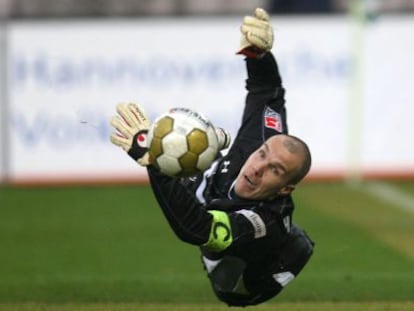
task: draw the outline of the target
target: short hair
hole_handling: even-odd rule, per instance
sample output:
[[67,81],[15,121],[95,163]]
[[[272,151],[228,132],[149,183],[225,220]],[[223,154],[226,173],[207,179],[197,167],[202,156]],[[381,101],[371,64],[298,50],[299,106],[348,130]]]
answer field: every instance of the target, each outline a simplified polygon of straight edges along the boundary
[[300,152],[303,156],[303,160],[302,164],[299,169],[296,170],[288,180],[288,184],[296,185],[307,175],[310,169],[312,160],[310,150],[308,146],[304,141],[297,137],[292,135],[285,135],[290,139],[286,139],[283,143],[288,150],[292,153],[296,153]]

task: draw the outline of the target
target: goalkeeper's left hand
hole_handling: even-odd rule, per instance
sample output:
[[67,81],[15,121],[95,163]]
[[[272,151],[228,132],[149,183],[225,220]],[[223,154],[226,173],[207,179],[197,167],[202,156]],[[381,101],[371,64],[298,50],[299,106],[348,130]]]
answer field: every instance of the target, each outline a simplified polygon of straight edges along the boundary
[[244,17],[243,22],[240,28],[242,35],[239,48],[236,54],[242,54],[246,56],[251,58],[255,58],[260,57],[271,50],[273,45],[273,29],[270,23],[270,19],[268,13],[264,9],[260,8],[256,8],[253,16],[248,16]]
[[146,166],[150,164],[147,143],[147,134],[150,126],[150,122],[143,110],[138,104],[132,103],[127,104],[121,103],[116,106],[116,109],[119,115],[112,117],[110,122],[111,126],[115,128],[116,132],[112,133],[110,137],[111,142],[124,150],[136,161],[142,166]]

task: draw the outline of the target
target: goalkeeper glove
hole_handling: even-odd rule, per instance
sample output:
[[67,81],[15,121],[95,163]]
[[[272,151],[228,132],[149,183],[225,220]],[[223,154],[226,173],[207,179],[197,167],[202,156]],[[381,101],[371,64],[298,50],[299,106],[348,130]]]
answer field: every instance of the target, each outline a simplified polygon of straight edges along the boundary
[[115,128],[116,132],[112,133],[110,137],[111,142],[124,150],[136,161],[142,166],[146,166],[150,164],[147,143],[147,135],[150,124],[149,120],[141,107],[138,104],[132,103],[127,104],[121,103],[116,106],[116,109],[119,115],[112,117],[110,122],[111,126]]
[[218,141],[219,150],[227,149],[229,146],[231,142],[231,136],[229,132],[220,127],[215,127],[215,130]]
[[242,36],[239,48],[236,54],[241,54],[246,56],[250,58],[258,58],[264,55],[265,53],[270,51],[273,45],[273,29],[270,23],[268,13],[264,9],[260,8],[256,8],[253,16],[245,16],[242,24],[240,29]]

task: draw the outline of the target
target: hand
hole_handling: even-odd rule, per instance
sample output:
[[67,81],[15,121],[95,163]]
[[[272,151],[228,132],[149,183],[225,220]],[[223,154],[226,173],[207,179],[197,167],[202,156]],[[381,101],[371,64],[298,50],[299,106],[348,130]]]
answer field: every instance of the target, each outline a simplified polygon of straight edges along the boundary
[[215,130],[218,140],[219,150],[227,149],[229,146],[231,142],[231,137],[230,133],[222,128],[218,127],[216,127]]
[[116,132],[112,133],[110,137],[111,142],[124,150],[136,161],[142,166],[146,166],[150,164],[147,143],[147,135],[150,124],[149,120],[143,110],[138,104],[132,103],[127,104],[121,103],[116,106],[116,109],[119,115],[112,117],[110,122],[111,126],[115,128]]
[[260,8],[256,8],[253,16],[248,16],[244,17],[243,22],[240,29],[242,34],[240,45],[237,54],[242,54],[248,57],[255,58],[262,57],[265,53],[270,51],[273,45],[273,29],[270,23],[268,13],[264,9]]

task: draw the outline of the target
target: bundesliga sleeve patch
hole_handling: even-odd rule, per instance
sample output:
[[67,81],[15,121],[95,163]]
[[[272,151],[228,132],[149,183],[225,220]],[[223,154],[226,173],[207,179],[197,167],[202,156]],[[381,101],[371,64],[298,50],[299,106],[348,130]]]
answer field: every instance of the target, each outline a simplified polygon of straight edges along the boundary
[[264,126],[279,132],[283,132],[282,118],[280,114],[272,109],[268,107],[266,107],[264,114]]

